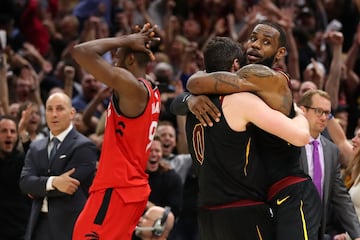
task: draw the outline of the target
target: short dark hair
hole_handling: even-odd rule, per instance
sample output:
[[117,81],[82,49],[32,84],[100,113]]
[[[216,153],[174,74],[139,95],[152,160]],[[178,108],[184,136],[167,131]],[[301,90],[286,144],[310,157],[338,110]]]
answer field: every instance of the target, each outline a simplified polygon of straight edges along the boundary
[[129,54],[134,54],[134,56],[139,66],[143,68],[147,66],[147,65],[150,61],[151,60],[149,55],[148,54],[148,53],[141,51],[134,51],[130,48],[124,48],[124,56],[127,56]]
[[14,117],[10,115],[4,115],[0,116],[0,121],[5,120],[9,120],[14,122],[16,126],[16,130],[18,131],[18,120]]
[[234,60],[238,59],[240,63],[244,62],[244,56],[240,44],[227,37],[215,37],[209,41],[204,51],[204,60],[205,68],[206,72],[225,71],[230,71]]
[[285,30],[278,24],[269,20],[264,20],[259,23],[260,24],[261,24],[269,26],[276,29],[279,33],[279,47],[286,47],[287,42]]
[[139,66],[144,68],[144,67],[148,66],[147,65],[151,60],[149,55],[148,54],[148,53],[136,51],[135,53],[134,51],[134,55],[137,60]]

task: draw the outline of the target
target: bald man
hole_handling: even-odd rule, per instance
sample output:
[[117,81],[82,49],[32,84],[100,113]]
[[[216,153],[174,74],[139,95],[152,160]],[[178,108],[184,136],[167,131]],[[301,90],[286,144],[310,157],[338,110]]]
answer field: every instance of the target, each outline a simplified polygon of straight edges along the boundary
[[46,102],[46,121],[50,132],[49,137],[31,143],[30,147],[25,158],[25,163],[21,173],[20,182],[20,187],[22,192],[32,197],[33,201],[29,222],[25,238],[25,240],[72,240],[73,227],[78,216],[83,207],[88,196],[88,190],[95,174],[98,152],[96,146],[87,138],[75,130],[72,124],[75,112],[70,99],[66,94],[58,92],[50,95]]

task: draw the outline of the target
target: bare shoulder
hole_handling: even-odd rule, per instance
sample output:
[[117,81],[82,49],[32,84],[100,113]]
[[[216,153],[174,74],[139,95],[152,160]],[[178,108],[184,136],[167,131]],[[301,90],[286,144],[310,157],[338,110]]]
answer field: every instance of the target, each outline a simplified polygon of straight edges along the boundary
[[277,74],[277,72],[270,68],[264,65],[258,64],[249,64],[247,65],[246,65],[239,70],[237,71],[237,75],[242,78],[245,78],[251,76],[255,76],[261,78],[267,78],[273,76]]
[[273,89],[282,86],[287,88],[288,86],[289,78],[287,74],[281,71],[277,71],[266,66],[259,64],[250,64],[243,67],[237,72],[236,71],[237,76],[248,81],[252,82],[256,84],[260,84],[261,85],[257,85],[263,90],[268,89]]
[[226,121],[232,130],[237,131],[244,131],[248,122],[249,117],[247,116],[251,109],[250,109],[253,104],[253,102],[257,97],[253,94],[249,92],[240,92],[238,93],[230,94],[225,96],[223,100],[222,109]]

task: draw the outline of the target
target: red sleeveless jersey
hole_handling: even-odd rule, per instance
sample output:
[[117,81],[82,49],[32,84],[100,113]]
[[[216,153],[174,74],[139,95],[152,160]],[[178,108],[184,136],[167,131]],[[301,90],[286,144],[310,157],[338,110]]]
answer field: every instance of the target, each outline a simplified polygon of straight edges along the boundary
[[97,172],[89,192],[96,191],[108,188],[121,188],[120,194],[126,202],[133,201],[140,201],[148,197],[150,190],[148,183],[148,176],[145,172],[146,165],[148,160],[149,151],[151,143],[156,131],[160,110],[160,93],[157,88],[153,89],[150,83],[143,79],[138,79],[144,83],[148,90],[149,94],[149,98],[148,103],[143,113],[139,117],[131,118],[122,115],[117,112],[114,106],[113,97],[109,105],[107,111],[106,122],[103,143]]

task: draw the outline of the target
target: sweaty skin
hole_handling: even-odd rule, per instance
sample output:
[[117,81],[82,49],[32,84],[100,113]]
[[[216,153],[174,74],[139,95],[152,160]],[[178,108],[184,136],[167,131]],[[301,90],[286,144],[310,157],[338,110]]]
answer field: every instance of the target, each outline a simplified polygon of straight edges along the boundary
[[285,73],[275,71],[266,66],[258,64],[250,64],[243,67],[235,73],[225,72],[216,72],[212,73],[198,72],[192,75],[187,82],[187,87],[190,92],[195,95],[202,94],[229,94],[239,92],[252,92],[258,96],[272,108],[288,115],[290,111],[292,103],[292,94],[288,84],[288,78]]

